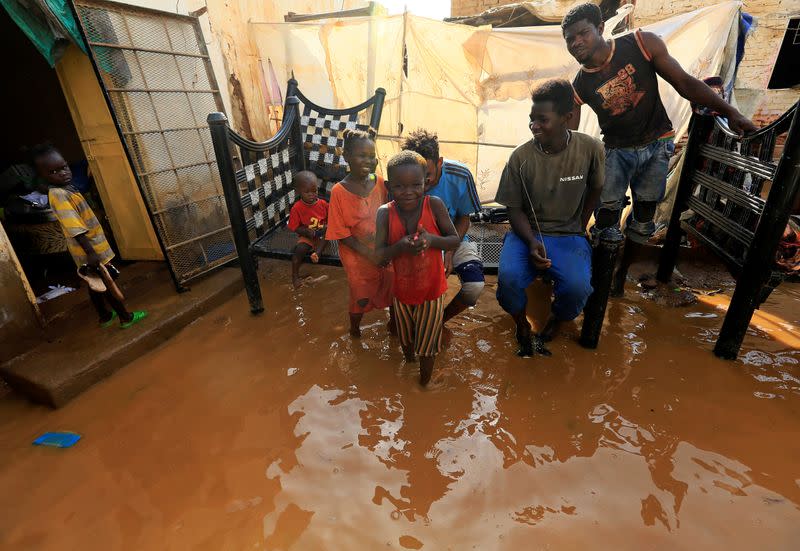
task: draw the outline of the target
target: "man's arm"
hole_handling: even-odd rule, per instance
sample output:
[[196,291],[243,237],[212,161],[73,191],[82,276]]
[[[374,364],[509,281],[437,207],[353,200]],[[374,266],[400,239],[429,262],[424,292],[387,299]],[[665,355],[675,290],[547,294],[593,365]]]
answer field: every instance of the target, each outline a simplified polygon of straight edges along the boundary
[[471,224],[470,219],[470,214],[457,216],[452,222],[454,226],[458,236],[460,240],[464,240],[463,239],[469,230]]
[[592,214],[598,206],[605,179],[605,150],[598,141],[596,149],[591,161],[587,181],[588,192],[585,199],[581,217],[582,225],[582,231],[585,231]]
[[430,197],[430,204],[438,226],[441,236],[430,234],[425,232],[422,237],[428,241],[428,246],[446,251],[451,251],[457,249],[461,240],[453,223],[450,218],[445,204],[437,197]]
[[711,108],[727,118],[730,129],[740,135],[757,131],[758,129],[754,124],[731,105],[726,102],[708,86],[698,79],[688,74],[670,54],[663,40],[655,34],[650,32],[641,32],[640,36],[645,47],[651,56],[656,72],[674,87],[681,96],[692,102]]

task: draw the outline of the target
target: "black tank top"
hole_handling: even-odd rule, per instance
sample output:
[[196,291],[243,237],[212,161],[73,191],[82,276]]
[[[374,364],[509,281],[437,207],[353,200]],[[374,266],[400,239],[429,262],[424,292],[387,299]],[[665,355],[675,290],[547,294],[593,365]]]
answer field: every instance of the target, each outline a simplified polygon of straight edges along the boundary
[[612,40],[612,52],[609,60],[601,67],[594,69],[581,68],[573,81],[577,104],[587,103],[596,113],[606,146],[616,148],[641,146],[672,134],[672,126],[659,94],[657,76],[649,54],[643,44],[639,30]]

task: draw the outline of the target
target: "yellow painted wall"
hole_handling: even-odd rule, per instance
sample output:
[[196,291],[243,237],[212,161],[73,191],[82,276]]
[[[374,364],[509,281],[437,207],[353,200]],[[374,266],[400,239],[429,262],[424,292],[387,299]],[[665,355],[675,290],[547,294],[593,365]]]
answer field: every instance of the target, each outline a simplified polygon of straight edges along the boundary
[[93,175],[119,250],[119,255],[126,260],[162,260],[163,256],[138,187],[88,57],[73,45],[67,51],[56,67],[57,73],[85,154]]

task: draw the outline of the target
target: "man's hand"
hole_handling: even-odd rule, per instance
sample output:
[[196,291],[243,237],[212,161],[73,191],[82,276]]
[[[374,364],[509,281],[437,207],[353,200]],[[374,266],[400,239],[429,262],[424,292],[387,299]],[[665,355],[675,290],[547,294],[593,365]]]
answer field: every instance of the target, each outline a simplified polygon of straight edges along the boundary
[[759,129],[754,123],[739,112],[737,111],[728,117],[728,125],[731,130],[739,135],[740,137],[746,134],[750,134],[755,132]]
[[445,276],[448,277],[453,271],[453,259],[455,251],[446,251],[444,255],[444,260]]
[[546,251],[544,246],[541,242],[537,240],[530,246],[530,254],[537,269],[543,270],[551,268],[552,262],[546,256]]

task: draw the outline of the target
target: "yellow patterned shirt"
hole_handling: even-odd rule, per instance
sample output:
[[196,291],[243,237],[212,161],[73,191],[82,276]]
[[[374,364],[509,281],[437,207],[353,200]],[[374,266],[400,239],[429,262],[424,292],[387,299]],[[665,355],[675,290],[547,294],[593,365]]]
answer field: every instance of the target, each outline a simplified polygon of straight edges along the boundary
[[99,255],[103,264],[107,263],[115,256],[96,216],[82,195],[70,186],[65,187],[51,187],[48,194],[50,206],[58,220],[66,237],[69,251],[75,263],[79,267],[87,263],[87,255],[83,248],[74,237],[85,234],[95,252]]

